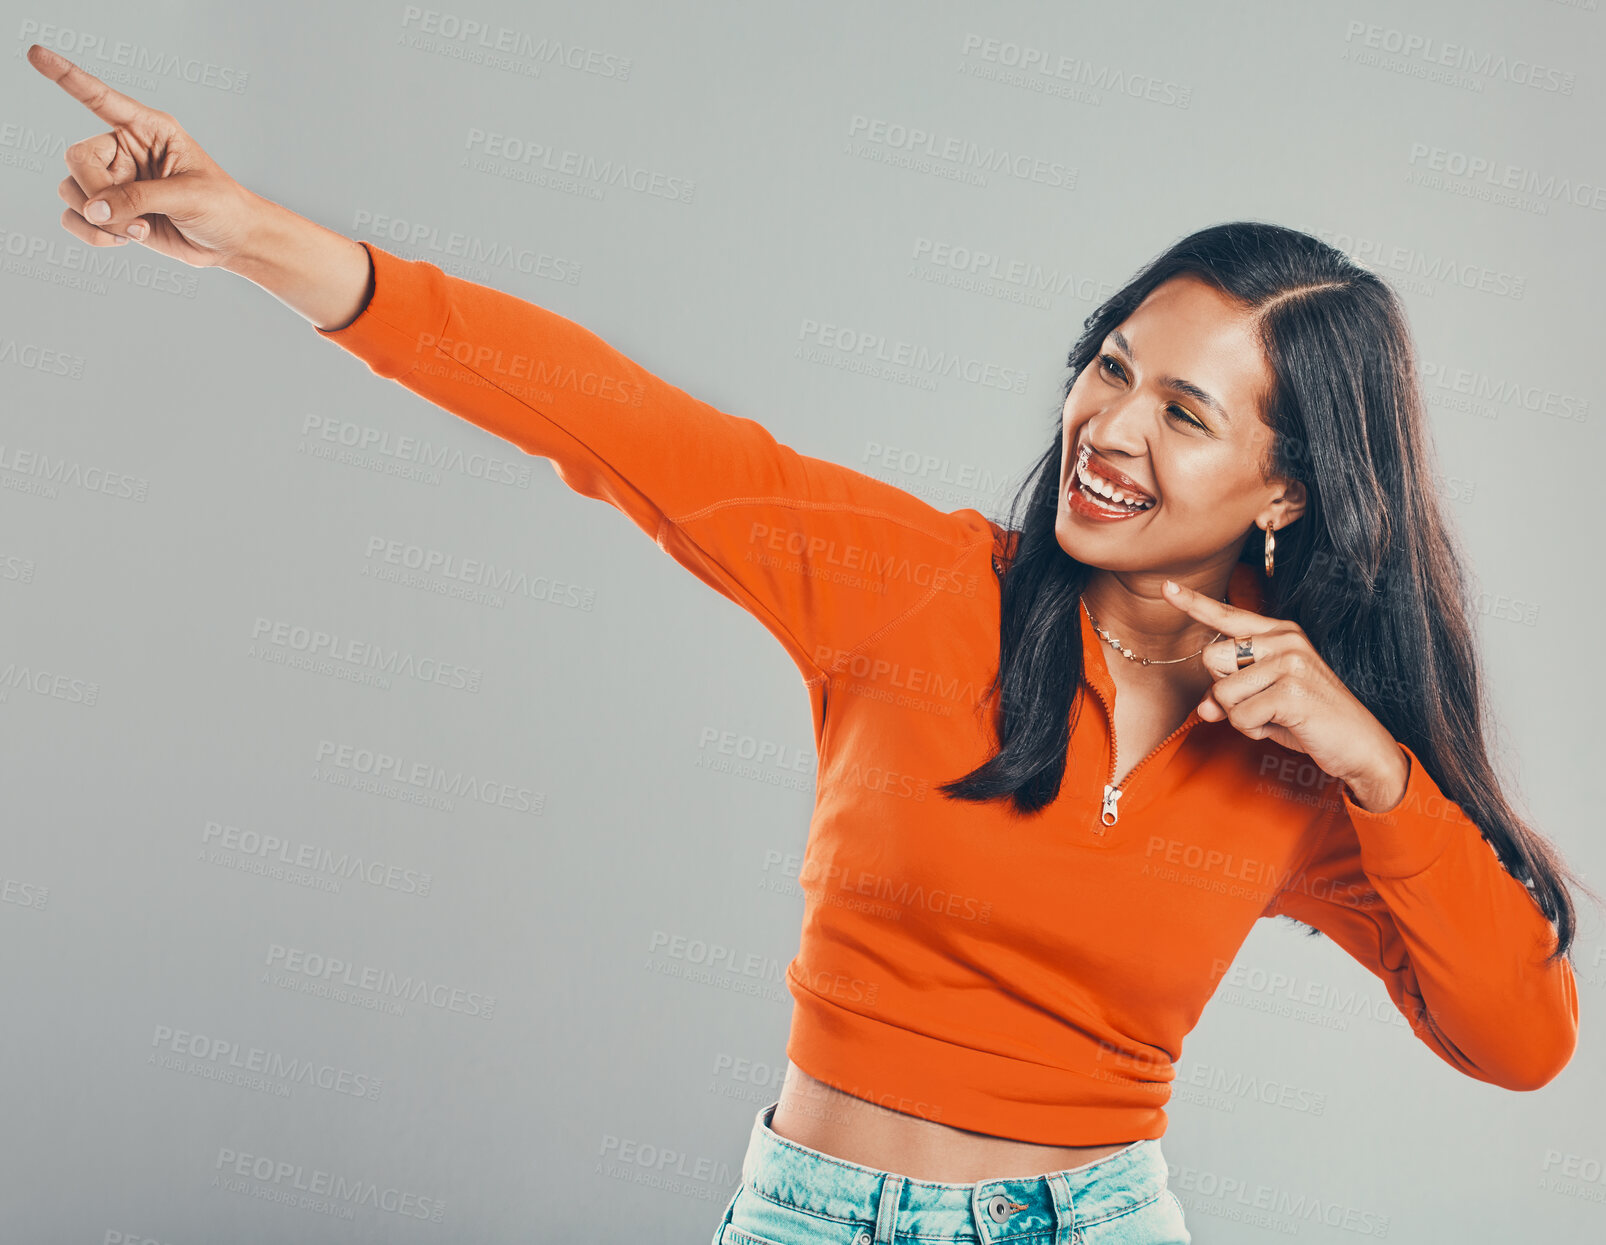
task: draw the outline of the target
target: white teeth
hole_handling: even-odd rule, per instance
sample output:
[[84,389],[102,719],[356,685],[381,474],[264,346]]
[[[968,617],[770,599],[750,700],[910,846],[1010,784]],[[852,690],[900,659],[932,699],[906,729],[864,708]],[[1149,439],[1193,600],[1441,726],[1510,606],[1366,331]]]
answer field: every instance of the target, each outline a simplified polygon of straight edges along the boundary
[[1090,491],[1102,497],[1135,511],[1149,508],[1153,503],[1149,500],[1138,501],[1128,498],[1123,491],[1116,489],[1106,481],[1090,472],[1085,465],[1085,459],[1079,458],[1075,470],[1075,478]]

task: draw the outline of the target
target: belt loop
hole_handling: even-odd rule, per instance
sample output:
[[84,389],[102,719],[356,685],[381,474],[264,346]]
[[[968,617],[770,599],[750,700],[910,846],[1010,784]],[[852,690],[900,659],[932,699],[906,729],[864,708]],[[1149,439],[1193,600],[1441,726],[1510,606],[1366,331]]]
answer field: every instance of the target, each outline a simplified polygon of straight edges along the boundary
[[875,1245],[892,1245],[905,1177],[901,1174],[889,1172],[885,1174],[878,1202],[876,1226],[874,1236]]
[[1074,1233],[1076,1218],[1069,1181],[1063,1171],[1054,1171],[1046,1177],[1053,1202],[1055,1218],[1055,1232],[1052,1245],[1071,1245],[1075,1238]]

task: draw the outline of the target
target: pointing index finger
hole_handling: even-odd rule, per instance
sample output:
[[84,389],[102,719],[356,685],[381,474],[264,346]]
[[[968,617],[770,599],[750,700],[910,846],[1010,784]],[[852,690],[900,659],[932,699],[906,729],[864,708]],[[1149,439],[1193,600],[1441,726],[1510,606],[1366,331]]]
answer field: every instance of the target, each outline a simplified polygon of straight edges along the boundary
[[145,105],[113,88],[53,50],[36,43],[27,48],[27,59],[39,72],[51,79],[101,119],[115,126],[128,126],[151,111]]
[[1245,636],[1263,634],[1278,626],[1277,620],[1214,599],[1167,578],[1164,587],[1164,599],[1196,620],[1217,629],[1225,636]]

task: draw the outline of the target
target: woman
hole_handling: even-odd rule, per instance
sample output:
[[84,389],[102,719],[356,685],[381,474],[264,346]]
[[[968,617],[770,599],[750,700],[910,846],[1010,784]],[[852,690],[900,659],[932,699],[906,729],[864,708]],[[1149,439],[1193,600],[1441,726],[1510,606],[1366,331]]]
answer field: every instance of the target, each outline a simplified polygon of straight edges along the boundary
[[798,665],[811,699],[819,760],[817,804],[800,881],[807,898],[801,947],[786,976],[795,1004],[785,1089],[755,1117],[741,1184],[727,1206],[715,1242],[1051,1239],[1088,1245],[1190,1240],[1160,1149],[1174,1060],[1254,920],[1283,915],[1331,937],[1378,976],[1422,1043],[1468,1076],[1513,1089],[1538,1089],[1569,1062],[1576,1039],[1571,872],[1504,800],[1482,744],[1483,688],[1467,614],[1468,586],[1436,500],[1408,332],[1389,289],[1318,240],[1277,226],[1243,223],[1207,228],[1169,248],[1087,320],[1049,446],[1026,485],[1024,521],[1003,527],[970,508],[946,514],[895,487],[780,445],[760,426],[690,398],[561,315],[311,224],[230,180],[176,124],[35,44],[29,61],[115,129],[68,148],[62,225],[92,246],[139,242],[192,265],[226,267],[264,286],[376,372],[552,463],[569,488],[617,507],[682,565],[763,622]]

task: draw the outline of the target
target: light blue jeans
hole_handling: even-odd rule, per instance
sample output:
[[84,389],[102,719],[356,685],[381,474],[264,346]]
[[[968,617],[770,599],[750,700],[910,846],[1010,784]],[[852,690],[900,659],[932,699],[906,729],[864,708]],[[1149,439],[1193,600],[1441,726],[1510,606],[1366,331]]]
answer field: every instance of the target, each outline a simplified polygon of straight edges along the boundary
[[739,1185],[726,1208],[711,1245],[991,1245],[995,1242],[1020,1242],[1024,1245],[1190,1245],[1180,1201],[1167,1189],[1167,1166],[1158,1139],[1141,1140],[1090,1164],[1031,1177],[989,1179],[971,1183],[942,1183],[919,1180],[831,1157],[779,1135],[769,1126],[778,1101],[761,1109],[755,1118]]

